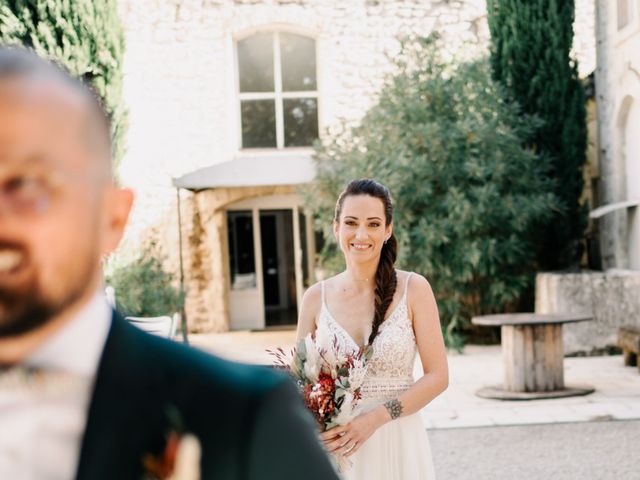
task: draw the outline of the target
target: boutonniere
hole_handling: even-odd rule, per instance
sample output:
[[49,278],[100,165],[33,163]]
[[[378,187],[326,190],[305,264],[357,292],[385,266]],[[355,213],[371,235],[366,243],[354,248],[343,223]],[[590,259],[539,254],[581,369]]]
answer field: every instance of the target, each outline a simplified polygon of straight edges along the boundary
[[183,422],[176,408],[168,408],[167,414],[170,422],[175,428],[169,432],[164,450],[160,455],[154,455],[148,454],[143,457],[142,461],[145,472],[143,480],[200,480],[201,445],[197,437],[189,433],[183,433]]
[[199,440],[193,434],[186,434],[180,435],[176,432],[171,432],[168,436],[167,443],[163,452],[160,456],[145,455],[143,459],[143,465],[145,469],[145,480],[200,480],[200,468],[201,448]]

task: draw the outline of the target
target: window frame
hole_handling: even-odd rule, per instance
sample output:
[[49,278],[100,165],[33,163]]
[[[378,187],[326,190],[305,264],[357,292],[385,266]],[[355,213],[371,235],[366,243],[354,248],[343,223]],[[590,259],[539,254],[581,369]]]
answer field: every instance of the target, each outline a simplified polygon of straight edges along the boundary
[[[237,128],[237,142],[240,151],[246,152],[267,151],[298,150],[308,150],[313,146],[285,146],[284,105],[284,100],[293,99],[312,98],[316,100],[316,105],[318,129],[318,136],[321,130],[320,113],[320,91],[318,51],[318,37],[295,29],[271,28],[252,31],[235,38],[233,43],[234,53],[234,58]],[[274,91],[266,92],[240,92],[240,71],[238,47],[238,42],[260,33],[267,33],[272,35],[273,42],[272,46],[274,67]],[[298,35],[313,40],[316,63],[315,76],[316,90],[292,91],[284,92],[282,88],[282,71],[280,43],[280,36],[283,32]],[[273,100],[275,105],[276,147],[244,147],[242,136],[242,102],[246,100]]]

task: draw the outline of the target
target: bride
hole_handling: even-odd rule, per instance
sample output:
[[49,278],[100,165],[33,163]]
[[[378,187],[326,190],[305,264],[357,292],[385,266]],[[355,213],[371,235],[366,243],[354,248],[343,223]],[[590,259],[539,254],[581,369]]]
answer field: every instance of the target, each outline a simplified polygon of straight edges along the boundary
[[[337,339],[339,347],[345,351],[354,351],[366,345],[373,345],[373,351],[361,391],[362,413],[347,424],[323,432],[322,438],[328,451],[349,457],[353,466],[343,473],[346,480],[433,480],[435,476],[427,434],[417,412],[446,389],[448,384],[448,366],[435,298],[427,280],[420,275],[394,269],[398,245],[392,231],[392,205],[389,189],[374,180],[362,179],[350,182],[337,201],[334,223],[334,233],[346,260],[346,271],[310,287],[303,298],[296,336],[301,339],[318,328],[327,328]],[[416,350],[419,354],[424,373],[418,381],[413,380],[413,369]]]

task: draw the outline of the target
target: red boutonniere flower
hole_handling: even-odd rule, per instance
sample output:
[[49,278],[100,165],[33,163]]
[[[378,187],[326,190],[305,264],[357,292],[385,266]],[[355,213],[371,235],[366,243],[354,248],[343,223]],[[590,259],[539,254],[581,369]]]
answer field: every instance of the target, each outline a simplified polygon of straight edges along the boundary
[[197,438],[191,434],[180,435],[173,430],[168,436],[166,445],[164,451],[159,456],[155,456],[148,454],[143,457],[143,464],[145,471],[144,480],[200,480],[200,467],[201,447]]

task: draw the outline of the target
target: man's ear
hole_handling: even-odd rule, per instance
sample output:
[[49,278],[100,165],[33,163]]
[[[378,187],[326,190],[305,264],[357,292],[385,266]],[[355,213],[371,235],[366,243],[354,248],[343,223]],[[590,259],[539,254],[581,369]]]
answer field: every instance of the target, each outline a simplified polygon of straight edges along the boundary
[[105,196],[105,210],[104,223],[102,227],[102,249],[101,254],[104,256],[114,251],[120,243],[129,218],[134,199],[134,195],[132,190],[126,188],[112,187]]

